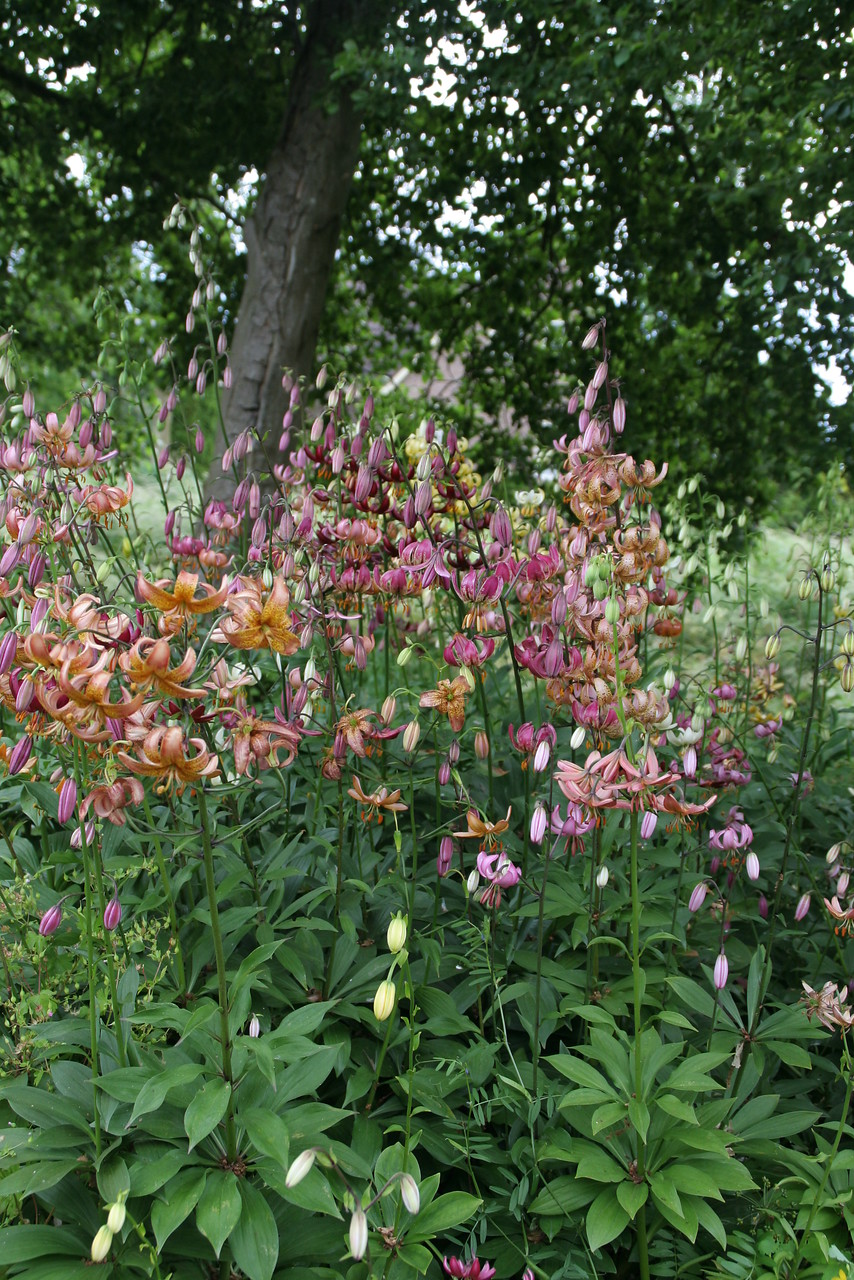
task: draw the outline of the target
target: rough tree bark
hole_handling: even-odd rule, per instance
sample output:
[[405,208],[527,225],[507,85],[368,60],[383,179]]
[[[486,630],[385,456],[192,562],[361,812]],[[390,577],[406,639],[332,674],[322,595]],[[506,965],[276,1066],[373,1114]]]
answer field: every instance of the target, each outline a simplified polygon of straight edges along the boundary
[[359,153],[361,121],[346,81],[331,81],[332,62],[347,38],[368,39],[380,13],[387,19],[390,7],[371,0],[316,0],[293,70],[284,125],[268,164],[255,211],[244,231],[248,252],[248,269],[231,352],[233,385],[223,398],[224,431],[219,434],[208,480],[208,497],[227,498],[234,490],[233,474],[222,472],[222,458],[228,443],[248,428],[269,439],[268,452],[275,452],[288,397],[281,384],[285,368],[298,375],[312,376],[318,332],[343,217]]

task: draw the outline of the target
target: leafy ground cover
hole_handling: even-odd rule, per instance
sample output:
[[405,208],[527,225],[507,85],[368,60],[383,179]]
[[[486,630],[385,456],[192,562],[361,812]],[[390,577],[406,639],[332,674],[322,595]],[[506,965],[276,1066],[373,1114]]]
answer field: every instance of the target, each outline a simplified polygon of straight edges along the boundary
[[[22,378],[12,334],[0,338],[5,382],[0,667],[3,730],[0,829],[5,1076],[0,1093],[0,1259],[8,1276],[293,1277],[473,1277],[846,1277],[851,1261],[850,1007],[854,639],[844,485],[828,480],[786,583],[765,581],[749,522],[693,481],[668,496],[665,467],[631,453],[630,370],[620,369],[603,321],[583,337],[565,428],[539,490],[518,493],[504,474],[479,475],[452,423],[385,421],[369,390],[339,378],[317,390],[294,383],[275,459],[248,432],[230,443],[234,501],[205,503],[191,418],[163,450],[156,416],[146,419],[166,521],[156,539],[137,516],[104,388],[96,384],[60,407],[40,406]],[[229,382],[227,350],[201,282],[192,313],[207,337],[185,376],[159,351],[175,410]],[[122,400],[132,400],[134,369],[123,368]]]

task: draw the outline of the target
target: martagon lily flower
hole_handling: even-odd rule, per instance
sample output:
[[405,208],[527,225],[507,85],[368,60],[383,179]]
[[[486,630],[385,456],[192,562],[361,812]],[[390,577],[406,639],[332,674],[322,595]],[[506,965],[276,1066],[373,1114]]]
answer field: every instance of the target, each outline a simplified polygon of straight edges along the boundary
[[290,595],[282,578],[276,578],[266,599],[259,584],[249,579],[243,589],[228,597],[226,603],[230,616],[220,623],[219,631],[228,644],[237,649],[269,649],[284,656],[293,655],[299,648],[299,639],[292,629],[289,609]]
[[470,688],[464,677],[459,676],[452,680],[439,680],[436,689],[427,691],[421,695],[419,705],[423,708],[431,708],[448,717],[451,729],[456,733],[462,730],[465,720],[465,700]]
[[363,820],[370,822],[375,816],[379,825],[383,820],[384,812],[402,812],[407,810],[408,806],[400,801],[401,791],[397,789],[391,792],[385,787],[381,787],[371,794],[365,792],[358,777],[353,774],[353,786],[348,789],[348,794],[356,800],[363,806],[362,813]]
[[[155,789],[160,792],[175,788],[180,795],[188,784],[192,785],[218,773],[218,758],[210,752],[202,739],[193,738],[186,742],[180,726],[155,726],[136,749],[137,754],[132,756],[123,751],[117,751],[117,757],[129,772],[137,775],[158,778],[160,782]],[[193,748],[196,754],[190,754],[188,748]]]
[[147,581],[140,570],[137,577],[137,590],[139,597],[164,615],[162,628],[171,634],[191,618],[213,612],[222,605],[228,595],[228,583],[224,581],[219,590],[207,583],[201,583],[202,595],[199,599],[196,594],[199,587],[199,575],[180,571],[171,590],[169,580],[165,579],[152,583]]
[[459,838],[468,839],[473,838],[490,848],[494,848],[500,842],[498,838],[509,829],[509,821],[512,811],[512,806],[507,809],[506,817],[494,823],[481,818],[475,809],[469,809],[466,816],[467,830],[463,832],[452,833]]
[[168,641],[163,638],[144,638],[137,641],[130,650],[120,655],[119,664],[134,688],[146,693],[153,687],[164,696],[174,699],[198,698],[204,696],[205,690],[189,688],[183,682],[190,678],[196,666],[196,654],[190,647],[178,665],[171,668],[171,653]]

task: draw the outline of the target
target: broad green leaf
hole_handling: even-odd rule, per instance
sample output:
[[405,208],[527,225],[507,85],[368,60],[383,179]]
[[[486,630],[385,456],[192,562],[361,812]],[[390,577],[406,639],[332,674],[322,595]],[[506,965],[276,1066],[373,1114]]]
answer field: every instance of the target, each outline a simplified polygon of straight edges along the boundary
[[628,1113],[630,1121],[640,1136],[641,1140],[645,1143],[650,1122],[650,1114],[646,1104],[633,1098],[629,1101],[628,1108]]
[[78,1235],[73,1228],[38,1225],[16,1225],[0,1229],[0,1256],[5,1266],[47,1256],[66,1255],[70,1257],[79,1257],[81,1252],[86,1253],[90,1244]]
[[235,1227],[240,1218],[243,1204],[237,1178],[230,1170],[215,1170],[208,1173],[204,1188],[196,1208],[196,1224],[201,1233],[209,1240],[218,1259],[224,1243]]
[[287,1126],[280,1116],[269,1110],[261,1108],[255,1108],[245,1113],[240,1112],[239,1121],[245,1128],[250,1141],[258,1153],[274,1159],[284,1168],[288,1168],[290,1138]]
[[697,1199],[694,1206],[699,1224],[711,1234],[724,1251],[727,1247],[727,1236],[725,1228],[720,1218],[714,1209],[705,1200]]
[[552,1055],[547,1059],[554,1068],[578,1085],[604,1094],[610,1097],[617,1097],[616,1091],[608,1079],[591,1065],[583,1059],[566,1054]]
[[151,1195],[177,1174],[188,1162],[187,1152],[177,1148],[168,1149],[161,1155],[152,1160],[145,1160],[138,1157],[133,1161],[132,1178],[132,1195]]
[[672,1117],[697,1126],[699,1122],[693,1107],[689,1102],[680,1099],[672,1094],[664,1093],[657,1097],[654,1105]]
[[140,1090],[133,1108],[129,1124],[130,1125],[140,1116],[156,1110],[162,1105],[171,1089],[191,1083],[205,1070],[201,1064],[183,1064],[180,1066],[168,1069],[146,1081]]
[[528,1212],[533,1215],[544,1216],[553,1216],[559,1214],[569,1215],[588,1204],[599,1194],[599,1184],[567,1175],[563,1175],[554,1179],[544,1187],[528,1207]]
[[407,1234],[407,1239],[415,1241],[426,1240],[467,1222],[476,1212],[482,1203],[481,1199],[464,1192],[458,1191],[438,1196],[415,1217]]
[[231,1085],[223,1079],[208,1080],[200,1091],[196,1093],[186,1110],[184,1116],[184,1127],[189,1139],[190,1151],[217,1126],[226,1112],[231,1094]]
[[25,1196],[45,1191],[53,1187],[69,1174],[80,1167],[80,1162],[76,1158],[62,1161],[43,1160],[34,1165],[28,1163],[0,1179],[0,1199],[13,1196]]
[[602,1148],[595,1147],[591,1143],[585,1150],[578,1162],[577,1171],[577,1176],[599,1182],[620,1183],[626,1176],[626,1172],[623,1166]]
[[2,1090],[2,1095],[16,1113],[34,1127],[48,1130],[59,1125],[74,1125],[88,1140],[92,1137],[89,1123],[83,1110],[68,1098],[35,1087],[15,1085]]
[[662,1203],[669,1209],[678,1216],[682,1217],[682,1209],[679,1194],[674,1183],[665,1173],[659,1171],[649,1175],[648,1179],[653,1197]]
[[251,1280],[271,1280],[278,1259],[279,1249],[279,1233],[274,1216],[263,1194],[247,1180],[240,1180],[239,1191],[242,1201],[242,1209],[239,1220],[229,1236],[229,1243],[238,1267]]
[[598,1108],[591,1118],[591,1131],[594,1136],[603,1130],[613,1128],[624,1123],[627,1112],[627,1108],[625,1102],[611,1102]]
[[169,1180],[162,1190],[163,1199],[159,1199],[154,1202],[151,1212],[151,1221],[158,1247],[161,1251],[167,1239],[186,1219],[196,1206],[205,1186],[206,1171],[194,1168],[184,1170]]
[[612,1241],[624,1231],[630,1220],[629,1215],[618,1201],[614,1186],[609,1186],[598,1195],[589,1208],[586,1219],[586,1231],[590,1249],[595,1251]]
[[632,1220],[640,1208],[646,1203],[650,1189],[646,1182],[636,1183],[629,1180],[625,1180],[617,1186],[617,1198],[620,1204]]

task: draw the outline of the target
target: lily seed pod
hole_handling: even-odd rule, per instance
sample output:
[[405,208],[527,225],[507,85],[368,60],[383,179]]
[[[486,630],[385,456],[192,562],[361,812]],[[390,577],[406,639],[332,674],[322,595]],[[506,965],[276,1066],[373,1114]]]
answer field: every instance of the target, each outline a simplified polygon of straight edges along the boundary
[[402,913],[398,912],[392,919],[387,929],[387,943],[389,951],[393,954],[399,953],[405,945],[407,936],[407,922]]
[[388,1020],[393,1012],[396,1004],[396,990],[395,983],[391,980],[387,979],[380,983],[374,998],[373,1011],[376,1018],[380,1022]]
[[366,1215],[358,1202],[351,1217],[349,1231],[349,1244],[351,1256],[357,1260],[361,1260],[366,1252],[368,1243],[368,1225]]
[[287,1189],[291,1189],[304,1179],[314,1166],[317,1156],[316,1148],[309,1148],[301,1153],[290,1165],[287,1171],[285,1183]]

